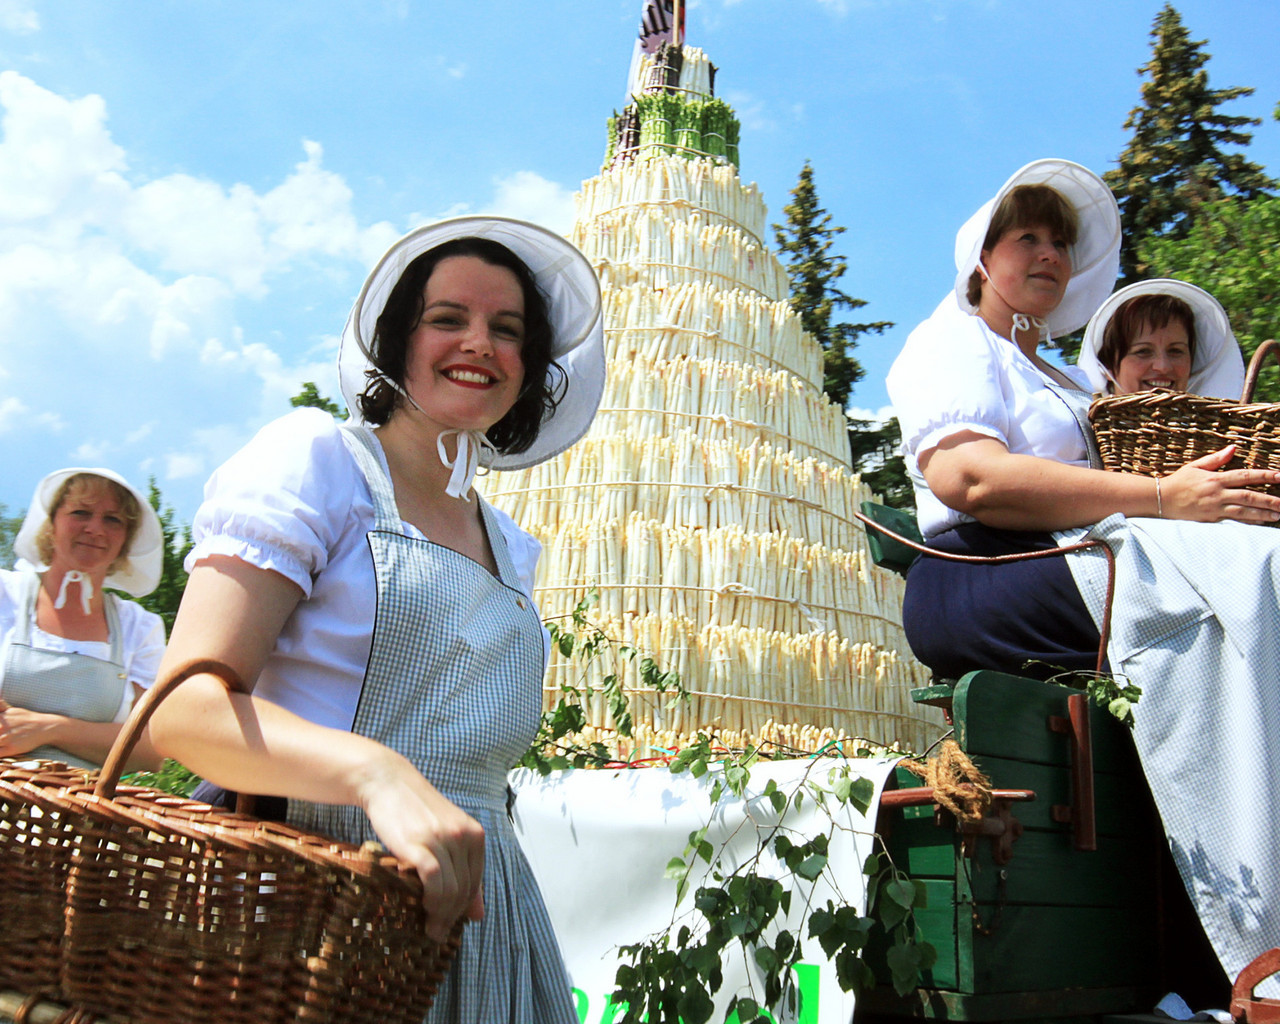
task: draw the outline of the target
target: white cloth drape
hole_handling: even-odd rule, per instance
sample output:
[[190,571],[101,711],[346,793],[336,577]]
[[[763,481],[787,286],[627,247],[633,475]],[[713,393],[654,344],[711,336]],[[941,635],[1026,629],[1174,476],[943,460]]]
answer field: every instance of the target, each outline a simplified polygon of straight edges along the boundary
[[[1116,555],[1117,581],[1109,655],[1112,669],[1143,689],[1135,711],[1135,742],[1180,871],[1205,931],[1231,979],[1254,957],[1280,943],[1280,761],[1276,756],[1280,735],[1280,529],[1229,523],[1207,524],[1126,518],[1116,514],[1086,532],[1106,542]],[[1069,556],[1076,582],[1095,620],[1102,618],[1107,566],[1101,552],[1083,552]],[[1272,979],[1258,992],[1280,996],[1280,986]]]

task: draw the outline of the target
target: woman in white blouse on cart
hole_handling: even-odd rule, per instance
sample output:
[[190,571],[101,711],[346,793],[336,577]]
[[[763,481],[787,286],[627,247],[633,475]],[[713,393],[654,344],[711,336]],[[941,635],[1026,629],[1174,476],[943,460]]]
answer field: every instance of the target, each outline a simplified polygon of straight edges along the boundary
[[[1088,536],[1103,541],[1117,557],[1115,617],[1107,651],[1110,667],[1141,687],[1134,736],[1183,881],[1214,949],[1230,976],[1280,939],[1280,804],[1270,796],[1280,785],[1274,750],[1280,731],[1280,598],[1280,532],[1249,526],[1280,521],[1280,498],[1255,488],[1280,484],[1280,472],[1225,468],[1235,451],[1230,445],[1159,480],[1096,468],[1086,416],[1093,390],[1045,362],[1037,350],[1042,340],[1081,328],[1111,290],[1116,275],[1120,217],[1108,187],[1091,171],[1065,160],[1040,160],[1019,169],[961,229],[956,240],[956,288],[910,336],[887,379],[915,488],[921,528],[929,544],[943,550],[984,555],[1046,547]],[[1101,551],[1004,566],[977,566],[923,557],[909,571],[903,623],[912,646],[925,663],[949,675],[982,667],[1021,671],[1028,657],[1067,667],[1091,668],[1105,602],[1107,570]]]
[[552,457],[583,435],[593,418],[604,384],[603,333],[598,280],[583,256],[563,238],[523,222],[475,217],[443,222],[406,235],[373,269],[348,320],[339,360],[343,392],[355,422],[342,427],[317,410],[300,410],[268,426],[213,476],[195,521],[190,582],[174,628],[167,667],[211,657],[252,687],[252,696],[232,691],[218,675],[196,674],[178,687],[150,724],[156,745],[221,787],[287,798],[287,820],[355,843],[374,838],[417,867],[423,880],[430,932],[441,940],[463,914],[473,920],[429,1020],[564,1024],[576,1021],[566,974],[543,904],[506,812],[506,773],[532,739],[540,716],[546,638],[530,596],[539,544],[471,490],[478,464],[517,469]]

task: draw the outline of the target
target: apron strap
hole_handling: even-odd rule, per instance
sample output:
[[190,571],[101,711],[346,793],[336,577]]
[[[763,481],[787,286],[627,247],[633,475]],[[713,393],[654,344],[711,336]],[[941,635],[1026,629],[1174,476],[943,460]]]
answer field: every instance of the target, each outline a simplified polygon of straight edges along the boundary
[[1077,423],[1086,446],[1090,468],[1101,470],[1104,466],[1094,432],[1087,416],[1087,406],[1082,408],[1079,402],[1072,399],[1075,393],[1088,398],[1084,392],[1076,392],[1053,382],[1048,382],[1048,386],[1064,403]]
[[[15,643],[30,646],[32,630],[35,622],[36,602],[42,579],[41,574],[34,572],[24,572],[11,640]],[[109,653],[106,660],[118,666],[124,666],[123,641],[116,596],[103,590],[102,595],[108,633]]]
[[341,435],[370,488],[375,514],[376,528],[381,531],[402,534],[404,529],[399,511],[394,499],[394,492],[380,445],[370,429],[362,425],[344,424],[341,429]]

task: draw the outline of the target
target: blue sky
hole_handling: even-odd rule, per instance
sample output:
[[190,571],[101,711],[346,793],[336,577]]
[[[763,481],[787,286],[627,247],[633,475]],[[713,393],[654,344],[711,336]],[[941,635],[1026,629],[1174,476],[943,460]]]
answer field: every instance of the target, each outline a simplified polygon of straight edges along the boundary
[[[191,517],[208,473],[265,422],[282,413],[305,379],[335,396],[335,342],[367,267],[404,229],[455,212],[501,212],[567,230],[575,189],[600,169],[607,117],[622,99],[641,0],[472,0],[468,2],[288,0],[0,0],[0,503],[23,508],[38,477],[63,465],[107,465],[141,484],[152,474],[183,519]],[[949,285],[955,228],[1018,166],[1040,156],[1062,156],[1104,172],[1126,142],[1123,120],[1136,102],[1158,0],[1088,0],[1030,5],[1010,0],[692,0],[687,42],[704,48],[720,69],[716,88],[741,117],[743,178],[760,184],[776,222],[806,158],[812,161],[821,200],[846,233],[837,247],[849,260],[844,290],[869,302],[860,315],[898,325],[858,350],[868,372],[852,400],[862,410],[884,407],[883,374],[911,327],[928,314]],[[1249,155],[1280,175],[1280,125],[1269,118],[1280,97],[1280,5],[1270,0],[1183,0],[1177,6],[1194,39],[1208,39],[1210,85],[1256,87],[1229,112],[1264,117]]]

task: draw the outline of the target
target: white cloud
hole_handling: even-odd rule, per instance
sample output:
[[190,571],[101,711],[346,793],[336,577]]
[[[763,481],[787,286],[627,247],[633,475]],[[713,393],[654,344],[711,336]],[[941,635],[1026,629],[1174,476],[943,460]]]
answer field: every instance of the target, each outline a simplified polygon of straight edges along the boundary
[[846,410],[846,416],[851,420],[871,421],[874,425],[883,424],[895,415],[892,406],[887,405],[875,410],[871,410],[863,408],[852,407]]
[[[302,158],[265,191],[185,173],[139,178],[109,132],[106,106],[101,97],[63,98],[16,72],[0,72],[0,366],[0,430],[6,440],[6,471],[15,480],[37,479],[53,465],[110,458],[128,476],[142,467],[164,467],[164,480],[181,481],[205,475],[267,419],[288,410],[288,400],[308,378],[336,393],[336,374],[321,372],[320,357],[332,362],[333,338],[274,331],[282,317],[263,302],[277,289],[290,294],[311,292],[318,274],[327,289],[350,287],[401,232],[391,224],[359,225],[347,182],[324,166],[320,143],[302,140]],[[194,486],[180,488],[189,515]]]
[[559,184],[544,178],[532,171],[523,170],[495,180],[495,194],[489,212],[530,221],[563,234],[568,232],[572,226],[574,214],[573,192]]
[[183,454],[170,454],[165,457],[165,480],[177,480],[203,476],[207,474],[206,460],[199,455]]
[[739,91],[726,92],[723,98],[734,110],[743,129],[750,133],[760,133],[771,132],[776,129],[776,122],[768,112],[766,103],[751,94]]
[[28,411],[27,407],[20,399],[11,396],[6,398],[0,398],[0,434],[4,434],[13,427]]
[[75,448],[73,454],[77,462],[86,465],[101,465],[108,461],[106,457],[111,450],[111,446],[104,442],[85,442]]
[[34,4],[28,0],[0,0],[0,30],[19,35],[31,34],[39,31],[40,25]]

